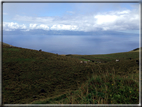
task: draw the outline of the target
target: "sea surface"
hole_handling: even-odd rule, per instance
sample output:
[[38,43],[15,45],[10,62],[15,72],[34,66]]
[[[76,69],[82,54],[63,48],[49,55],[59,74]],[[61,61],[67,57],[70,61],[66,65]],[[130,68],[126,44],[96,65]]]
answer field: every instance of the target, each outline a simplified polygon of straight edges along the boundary
[[137,36],[128,36],[130,37],[125,36],[121,36],[105,35],[98,36],[94,35],[83,35],[85,36],[77,35],[26,35],[22,36],[18,35],[4,35],[3,38],[3,42],[15,46],[20,47],[37,50],[42,49],[42,51],[54,53],[63,54],[78,54],[83,55],[102,54],[106,54],[113,53],[130,51],[134,49],[139,47],[139,35]]

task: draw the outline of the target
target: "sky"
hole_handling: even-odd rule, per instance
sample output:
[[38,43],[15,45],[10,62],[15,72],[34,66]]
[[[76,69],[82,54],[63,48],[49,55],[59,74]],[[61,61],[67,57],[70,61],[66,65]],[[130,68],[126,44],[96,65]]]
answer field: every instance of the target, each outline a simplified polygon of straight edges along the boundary
[[[19,46],[24,48],[35,49],[37,50],[41,48],[45,51],[50,52],[62,54],[103,54],[119,52],[128,51],[139,47],[139,24],[140,19],[139,4],[137,3],[3,3],[3,32],[4,30],[3,38],[3,42],[5,42],[15,46]],[[83,36],[76,34],[71,35],[67,34],[56,35],[52,34],[46,34],[50,31],[54,31],[58,32],[63,31],[71,31],[73,32],[78,31],[82,32],[81,35],[85,32],[95,32],[91,35],[87,35]]]

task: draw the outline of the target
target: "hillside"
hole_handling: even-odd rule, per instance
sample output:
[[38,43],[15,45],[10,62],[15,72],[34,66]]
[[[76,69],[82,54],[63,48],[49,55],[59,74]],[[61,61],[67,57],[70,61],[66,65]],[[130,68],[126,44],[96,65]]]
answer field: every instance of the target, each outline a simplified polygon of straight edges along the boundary
[[[3,43],[3,45],[7,46],[11,46],[9,44],[5,43]],[[0,44],[1,46],[1,41]]]
[[[138,82],[139,80],[139,67],[136,61],[139,57],[139,52],[129,52],[112,54],[100,55],[68,55],[70,56],[61,55],[45,52],[39,52],[39,51],[15,47],[10,48],[9,46],[4,44],[3,46],[2,61],[2,104],[27,104],[31,103],[36,104],[62,104],[60,103],[67,104],[120,104],[118,103],[127,104],[138,104],[139,94],[138,96],[139,88]],[[84,63],[80,63],[81,60],[92,60],[86,64]],[[115,62],[116,58],[120,59],[120,62]],[[98,63],[97,61],[101,61],[103,63]],[[130,60],[129,58],[133,58]]]
[[129,52],[139,52],[141,48],[142,51],[142,47],[140,48],[133,49],[132,51]]

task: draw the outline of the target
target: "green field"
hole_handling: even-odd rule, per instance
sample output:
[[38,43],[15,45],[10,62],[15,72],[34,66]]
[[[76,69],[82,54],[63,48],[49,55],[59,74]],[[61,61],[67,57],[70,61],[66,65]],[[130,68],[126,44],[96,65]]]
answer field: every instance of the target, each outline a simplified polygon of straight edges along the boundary
[[[111,54],[99,55],[68,55],[70,56],[63,55],[59,55],[51,53],[45,52],[41,52],[34,50],[27,49],[16,47],[11,48],[7,45],[3,45],[2,52],[2,103],[5,104],[139,104],[139,67],[136,62],[139,58],[139,52],[138,50],[127,52]],[[92,60],[95,62],[81,63],[79,62],[88,60]],[[115,59],[120,59],[120,61],[116,63]],[[42,88],[45,92],[41,92]],[[103,63],[96,63],[100,61]],[[132,58],[131,60],[128,58]]]

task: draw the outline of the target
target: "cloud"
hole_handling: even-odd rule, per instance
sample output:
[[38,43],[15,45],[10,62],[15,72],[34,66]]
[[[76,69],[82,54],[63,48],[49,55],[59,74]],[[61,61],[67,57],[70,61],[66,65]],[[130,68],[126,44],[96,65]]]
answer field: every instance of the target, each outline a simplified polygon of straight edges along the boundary
[[4,22],[3,25],[3,29],[7,31],[11,31],[17,29],[26,29],[27,27],[23,24],[19,25],[18,23],[10,22]]
[[97,21],[96,23],[99,25],[104,24],[110,24],[120,20],[124,20],[124,18],[125,18],[129,15],[130,11],[131,10],[125,10],[123,11],[113,11],[99,14],[94,16],[95,19],[96,17]]
[[54,18],[50,17],[36,17],[28,16],[24,16],[16,15],[14,18],[14,20],[18,21],[27,22],[32,22],[41,23],[45,23],[52,22]]
[[21,25],[17,23],[11,22],[4,22],[3,25],[3,29],[6,31],[10,31],[20,29],[24,31],[28,31],[32,29],[33,30],[34,29],[38,29],[49,30],[49,27],[47,25],[43,24],[38,25],[36,24],[29,24],[29,26],[28,28],[25,24],[21,24]]
[[125,10],[121,11],[114,11],[108,12],[101,14],[95,15],[94,17],[96,20],[96,25],[98,26],[102,26],[100,27],[104,30],[117,30],[115,31],[120,30],[138,30],[139,28],[139,14],[135,13],[131,12],[133,11],[128,10]]
[[76,25],[53,25],[51,28],[51,30],[77,30],[78,29]]
[[41,24],[37,27],[38,29],[49,30],[49,27],[47,25]]
[[96,18],[97,22],[96,20],[96,24],[101,25],[101,24],[105,24],[114,23],[116,21],[117,17],[116,15],[97,15],[93,18]]
[[32,29],[36,29],[37,25],[38,24],[31,24],[28,26]]
[[[34,29],[53,30],[66,30],[91,31],[103,30],[104,31],[111,30],[115,31],[126,30],[139,30],[139,15],[138,11],[134,10],[130,10],[126,9],[127,10],[112,11],[97,13],[96,14],[84,15],[78,14],[72,15],[56,16],[40,17],[16,15],[14,18],[15,21],[22,23],[25,23],[22,25],[17,24],[19,23],[10,22],[6,22],[6,24],[4,28],[4,30],[7,29],[11,30],[18,29],[28,29],[26,30]],[[68,11],[66,12],[73,13],[73,11],[72,11]]]
[[47,25],[43,24],[38,25],[36,24],[30,24],[29,27],[29,29],[38,29],[49,30],[49,27]]

